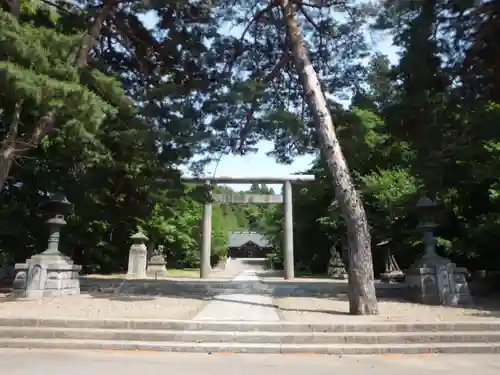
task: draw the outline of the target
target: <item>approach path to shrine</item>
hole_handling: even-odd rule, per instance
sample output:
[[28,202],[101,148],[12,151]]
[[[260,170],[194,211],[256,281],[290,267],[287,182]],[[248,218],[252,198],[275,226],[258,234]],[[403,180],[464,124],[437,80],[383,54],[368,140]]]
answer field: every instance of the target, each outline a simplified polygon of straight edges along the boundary
[[[274,305],[272,296],[263,294],[223,294],[215,296],[192,320],[197,320],[248,321],[279,321],[280,319],[278,315],[276,305]],[[254,283],[256,288],[261,281],[254,270],[245,270],[232,281]]]

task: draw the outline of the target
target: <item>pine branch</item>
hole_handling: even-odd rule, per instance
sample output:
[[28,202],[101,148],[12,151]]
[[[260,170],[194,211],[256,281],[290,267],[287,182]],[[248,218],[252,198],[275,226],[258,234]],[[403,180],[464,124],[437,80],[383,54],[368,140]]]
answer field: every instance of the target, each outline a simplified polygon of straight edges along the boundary
[[[254,113],[258,108],[258,99],[256,95],[254,95],[251,105],[247,113],[245,124],[244,124],[239,133],[239,142],[238,151],[241,152],[243,148],[250,129],[250,124],[253,118]],[[278,63],[274,66],[270,73],[260,80],[258,81],[263,84],[268,84],[274,80],[281,72],[287,64],[291,61],[292,57],[286,52],[281,58]]]
[[[248,23],[242,33],[237,44],[238,45],[242,44],[244,40],[246,35],[249,31],[250,27],[257,22],[259,22],[265,14],[273,9],[279,5],[277,1],[278,0],[274,0],[266,7],[255,13],[251,20]],[[225,76],[231,72],[236,61],[242,54],[243,50],[235,48],[231,60],[227,62],[223,70],[223,76]]]
[[10,124],[9,130],[6,137],[2,143],[2,149],[12,147],[17,137],[22,108],[23,100],[21,99],[15,103],[13,117],[12,115],[12,120]]
[[[95,17],[89,29],[87,34],[84,38],[77,57],[76,60],[76,64],[78,68],[83,68],[87,66],[89,54],[96,42],[99,36],[105,20],[107,19],[114,10],[119,1],[117,0],[110,0],[109,2],[105,3],[99,14]],[[16,154],[19,154],[27,150],[32,147],[36,147],[44,137],[50,133],[55,128],[57,114],[59,107],[55,106],[40,119],[33,132],[27,139],[16,141],[17,144],[23,144],[27,146],[25,148],[16,150]]]
[[117,4],[118,4],[118,0],[111,0],[105,4],[99,13],[94,19],[92,24],[83,40],[83,44],[81,45],[77,60],[77,67],[82,68],[86,67],[88,63],[88,58],[90,51],[95,44],[99,36],[105,20],[109,17],[114,10]]
[[321,37],[322,32],[320,28],[312,18],[308,12],[304,7],[304,5],[300,4],[298,7],[298,8],[302,14],[303,14],[306,19],[313,27],[319,34]]

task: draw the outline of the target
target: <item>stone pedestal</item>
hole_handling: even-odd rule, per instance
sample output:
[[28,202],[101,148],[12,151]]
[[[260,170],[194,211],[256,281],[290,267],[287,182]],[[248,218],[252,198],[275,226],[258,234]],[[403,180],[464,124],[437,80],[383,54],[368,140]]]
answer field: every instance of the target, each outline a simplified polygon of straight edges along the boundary
[[47,250],[40,254],[35,255],[25,261],[27,262],[15,265],[16,274],[12,288],[12,295],[19,297],[34,298],[74,295],[80,294],[80,288],[79,273],[82,266],[74,265],[72,260],[68,257],[63,255],[59,250],[60,229],[67,224],[64,218],[72,209],[72,205],[62,193],[56,193],[49,201],[44,204],[46,211],[53,216],[46,221],[49,231],[48,243]]
[[331,251],[331,256],[328,265],[328,277],[335,279],[339,279],[342,280],[347,279],[348,275],[343,261],[339,253],[333,249]]
[[38,254],[26,260],[26,262],[15,265],[16,274],[12,288],[12,295],[19,297],[33,298],[48,297],[71,295],[76,295],[80,294],[80,288],[79,273],[82,267],[78,265],[74,265],[70,259],[60,253],[46,253]]
[[472,305],[472,299],[466,278],[467,272],[466,268],[458,267],[449,260],[436,254],[425,255],[408,269],[406,275],[406,279],[410,295],[412,301],[426,304],[441,305]]
[[152,278],[167,277],[168,275],[165,258],[162,254],[157,254],[152,256],[148,263],[146,272],[147,276]]
[[127,276],[131,278],[146,278],[147,254],[147,248],[144,242],[148,239],[142,232],[138,232],[130,237],[132,239],[133,243],[129,251],[129,260],[128,265]]

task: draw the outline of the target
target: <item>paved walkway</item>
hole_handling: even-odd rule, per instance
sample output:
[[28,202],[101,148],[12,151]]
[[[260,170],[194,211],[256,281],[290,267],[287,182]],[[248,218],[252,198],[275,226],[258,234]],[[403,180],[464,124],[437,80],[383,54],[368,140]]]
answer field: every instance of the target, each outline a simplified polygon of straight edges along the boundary
[[486,375],[500,375],[500,355],[477,355],[381,356],[322,356],[247,354],[243,355],[211,355],[201,354],[136,352],[72,351],[74,352],[29,350],[2,349],[0,353],[1,373],[12,375],[32,375],[36,373],[43,373],[53,375],[86,375],[90,374],[101,375],[109,374],[130,375],[155,375],[167,372],[171,375],[255,375],[301,375],[305,374],[324,375],[340,374],[359,375],[387,375],[391,373],[409,375],[469,375],[476,372]]
[[[192,320],[203,320],[242,321],[280,321],[279,317],[271,296],[266,295],[248,294],[220,294],[213,298]],[[254,270],[245,270],[232,281],[242,281],[259,283],[260,281]]]

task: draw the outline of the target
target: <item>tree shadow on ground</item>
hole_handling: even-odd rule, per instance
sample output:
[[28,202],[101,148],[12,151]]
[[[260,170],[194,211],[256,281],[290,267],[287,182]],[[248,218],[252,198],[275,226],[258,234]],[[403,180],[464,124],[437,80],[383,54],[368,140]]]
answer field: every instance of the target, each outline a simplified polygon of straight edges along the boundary
[[[277,303],[264,303],[251,301],[235,300],[224,296],[224,294],[220,295],[214,295],[210,296],[204,295],[182,294],[160,295],[126,295],[102,293],[89,293],[87,294],[93,298],[100,299],[106,299],[114,301],[127,302],[137,302],[154,300],[163,297],[173,297],[181,299],[193,299],[207,301],[217,301],[254,306],[271,308],[283,311],[290,311],[314,313],[320,313],[334,315],[348,315],[348,313],[344,311],[326,310],[294,309],[290,308],[280,308]],[[346,298],[346,303],[348,303]]]
[[[333,315],[348,315],[348,306],[347,283],[334,280],[308,281],[304,283],[292,281],[278,280],[243,281],[239,282],[232,281],[202,280],[138,280],[149,285],[150,291],[147,286],[144,292],[130,292],[116,293],[117,289],[124,280],[109,280],[102,285],[92,284],[87,285],[85,291],[82,284],[82,294],[97,299],[107,299],[113,301],[137,303],[144,301],[152,301],[161,297],[206,301],[217,300],[240,304],[273,308],[279,311],[285,311]],[[500,318],[500,293],[491,293],[491,294],[474,297],[474,307],[455,306],[465,310],[463,317],[483,317]],[[332,299],[345,303],[345,312],[333,309],[312,309],[307,307],[307,301],[301,302],[307,308],[300,308],[280,307],[277,299],[289,297],[299,299],[303,298]],[[402,291],[401,285],[384,285],[382,289],[377,289],[378,301],[382,303],[390,302],[395,303],[419,305],[404,298],[400,295],[391,295]],[[264,303],[227,298],[231,294],[245,294],[264,295],[273,298],[272,303]],[[0,295],[0,303],[24,302],[26,299]],[[258,271],[259,276],[264,278],[282,274],[282,271]],[[187,285],[202,286],[213,285],[215,289],[196,293],[196,288],[188,288]],[[234,288],[220,294],[221,286],[232,285]],[[454,309],[453,305],[446,308]],[[422,308],[429,306],[421,304]]]
[[113,301],[126,302],[133,302],[150,301],[158,299],[158,298],[167,297],[167,298],[172,297],[182,299],[193,299],[197,300],[208,301],[212,300],[212,296],[189,294],[191,295],[183,294],[156,295],[140,294],[129,294],[107,293],[103,293],[96,292],[92,293],[81,293],[91,297],[95,299],[105,299]]
[[[500,294],[496,293],[487,296],[479,296],[473,297],[473,306],[469,309],[471,310],[468,315],[472,316],[481,317],[489,317],[500,318]],[[459,305],[455,307],[460,307]]]
[[[291,294],[278,296],[270,294],[266,294],[273,299],[271,303],[258,302],[254,301],[237,300],[229,297],[231,293],[225,294],[203,294],[181,293],[143,294],[133,294],[101,292],[93,292],[84,292],[81,294],[94,299],[106,299],[112,301],[131,303],[140,303],[146,301],[153,301],[161,297],[181,299],[191,299],[209,302],[214,300],[238,304],[271,308],[276,310],[280,315],[280,312],[293,312],[323,314],[330,316],[345,316],[350,315],[348,311],[349,307],[349,302],[347,294],[336,294],[335,296],[314,294],[298,295]],[[479,317],[500,318],[500,305],[498,295],[496,299],[487,298],[487,297],[476,298],[474,306],[469,308],[462,306],[456,306],[457,307],[465,310],[464,317]],[[283,298],[310,299],[310,298],[334,300],[345,303],[345,310],[334,309],[308,308],[296,308],[279,306],[278,298]],[[405,299],[397,297],[378,297],[379,303],[392,302],[404,304],[416,304]],[[10,296],[4,296],[0,298],[0,303],[21,303],[27,299]],[[428,305],[420,304],[423,307],[431,307]],[[455,306],[446,306],[452,310]],[[279,317],[283,320],[288,320],[281,316]]]

